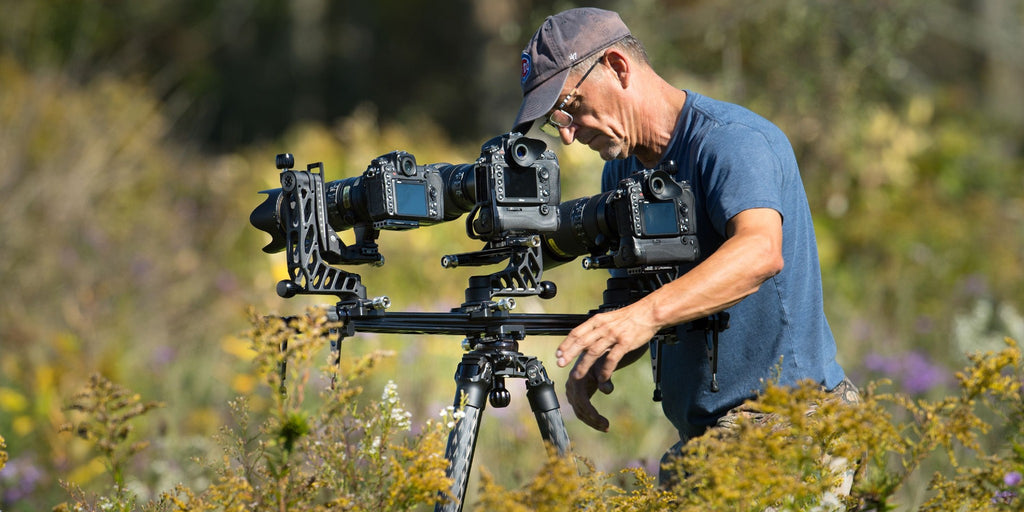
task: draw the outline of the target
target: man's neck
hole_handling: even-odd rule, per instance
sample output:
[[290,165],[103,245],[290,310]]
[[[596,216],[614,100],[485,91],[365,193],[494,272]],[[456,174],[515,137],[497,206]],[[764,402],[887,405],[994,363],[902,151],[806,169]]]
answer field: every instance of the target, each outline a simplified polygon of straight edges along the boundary
[[659,77],[655,77],[654,93],[644,100],[642,111],[644,118],[642,124],[644,131],[641,135],[642,144],[637,146],[635,154],[645,168],[652,168],[658,164],[667,151],[684,105],[686,100],[686,92],[677,88],[666,82]]

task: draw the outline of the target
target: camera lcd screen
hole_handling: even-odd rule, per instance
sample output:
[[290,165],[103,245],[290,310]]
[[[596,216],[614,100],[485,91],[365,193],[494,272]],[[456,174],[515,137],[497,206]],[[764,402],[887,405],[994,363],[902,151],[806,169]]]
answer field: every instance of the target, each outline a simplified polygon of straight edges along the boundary
[[395,181],[395,190],[397,215],[420,217],[427,217],[428,213],[427,204],[426,184],[421,182],[405,182]]
[[537,174],[533,168],[518,169],[512,168],[507,168],[504,173],[504,178],[505,200],[519,200],[523,199],[536,200],[538,196]]
[[648,236],[669,235],[673,235],[678,234],[679,230],[677,220],[675,203],[671,201],[665,202],[652,203],[646,202],[641,203],[644,235]]

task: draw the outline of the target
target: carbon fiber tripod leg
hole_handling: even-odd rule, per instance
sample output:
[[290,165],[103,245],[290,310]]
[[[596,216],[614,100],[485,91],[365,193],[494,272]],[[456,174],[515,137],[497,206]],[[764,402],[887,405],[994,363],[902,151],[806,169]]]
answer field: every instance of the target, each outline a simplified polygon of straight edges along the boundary
[[455,408],[463,412],[464,416],[458,419],[449,437],[445,455],[449,464],[445,475],[453,481],[449,497],[442,496],[443,501],[435,506],[435,512],[457,512],[462,510],[479,430],[481,417],[486,404],[487,396],[493,384],[494,377],[491,362],[484,356],[471,353],[465,355],[458,366],[455,377],[457,388],[454,404]]
[[557,397],[553,383],[547,375],[542,363],[536,359],[532,359],[526,366],[527,380],[527,395],[531,408],[534,413],[543,439],[557,450],[559,456],[565,456],[570,449],[568,436],[560,410]]

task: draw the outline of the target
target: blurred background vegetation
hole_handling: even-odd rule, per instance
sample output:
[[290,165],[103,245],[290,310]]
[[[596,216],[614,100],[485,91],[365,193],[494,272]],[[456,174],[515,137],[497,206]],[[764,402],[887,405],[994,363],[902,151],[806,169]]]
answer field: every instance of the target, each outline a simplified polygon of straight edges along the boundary
[[[249,212],[262,200],[257,191],[278,186],[273,155],[292,151],[300,164],[323,160],[329,180],[360,174],[373,157],[400,148],[423,162],[472,162],[482,142],[508,129],[519,104],[519,52],[545,16],[577,4],[569,1],[487,0],[418,1],[240,0],[166,1],[0,0],[0,276],[8,291],[0,305],[0,430],[11,458],[0,474],[0,509],[11,511],[46,509],[63,499],[58,478],[88,486],[103,469],[84,445],[57,431],[68,399],[95,371],[167,406],[149,415],[149,455],[129,475],[143,498],[183,481],[198,489],[209,476],[188,457],[217,453],[210,434],[230,420],[227,401],[254,388],[247,364],[253,355],[238,334],[247,324],[246,308],[263,313],[293,313],[319,301],[304,298],[282,301],[272,290],[284,271],[283,257],[259,252],[268,239],[247,224]],[[590,4],[616,10],[648,47],[656,68],[678,86],[748,106],[780,125],[795,145],[818,229],[827,311],[840,345],[840,361],[858,383],[886,376],[912,394],[945,394],[966,352],[993,347],[1005,334],[1024,340],[1024,98],[1024,0],[891,0],[871,2],[772,0],[753,2],[610,0]],[[372,295],[389,295],[397,310],[444,311],[461,303],[469,271],[439,269],[440,255],[477,249],[458,221],[414,231],[382,234],[385,267],[357,269]],[[617,375],[617,391],[597,404],[612,421],[611,434],[591,433],[564,410],[571,439],[603,469],[654,465],[674,435],[650,396],[650,372],[642,363]],[[451,402],[461,339],[361,335],[346,342],[342,357],[387,347],[398,354],[381,368],[379,387],[392,378],[416,419],[431,417]],[[513,388],[513,406],[485,413],[477,462],[507,484],[528,477],[544,457],[526,400]],[[605,276],[567,264],[548,273],[561,289],[552,301],[521,300],[520,311],[580,313],[599,304]],[[564,200],[598,192],[601,162],[584,148],[563,147],[550,140],[561,162]],[[522,351],[542,358],[561,392],[564,375],[551,358],[559,339],[539,338],[525,340]],[[923,500],[908,490],[907,504]]]

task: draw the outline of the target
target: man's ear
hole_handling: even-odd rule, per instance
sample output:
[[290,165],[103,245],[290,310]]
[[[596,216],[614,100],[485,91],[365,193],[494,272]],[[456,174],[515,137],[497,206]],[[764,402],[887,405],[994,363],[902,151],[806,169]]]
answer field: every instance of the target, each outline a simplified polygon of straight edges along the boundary
[[606,62],[614,74],[615,78],[619,81],[620,86],[624,89],[628,88],[630,83],[632,69],[632,63],[626,55],[620,50],[613,48],[609,48],[606,52],[604,56]]

